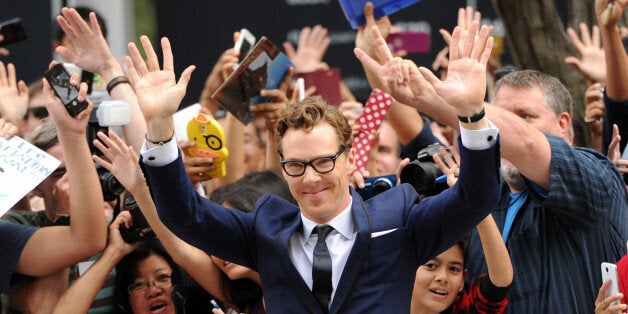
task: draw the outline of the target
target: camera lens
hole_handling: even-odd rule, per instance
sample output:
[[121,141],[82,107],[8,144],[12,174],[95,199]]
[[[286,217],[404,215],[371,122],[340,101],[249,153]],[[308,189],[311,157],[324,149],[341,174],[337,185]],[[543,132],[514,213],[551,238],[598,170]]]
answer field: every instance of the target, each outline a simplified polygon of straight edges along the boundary
[[400,181],[403,183],[408,183],[413,186],[416,191],[420,194],[424,194],[435,185],[435,180],[442,174],[435,163],[430,163],[420,162],[415,160],[403,168],[403,169],[400,175]]
[[380,178],[373,182],[372,187],[374,194],[374,195],[378,195],[392,188],[393,186],[392,182],[389,179],[385,178]]
[[106,171],[100,173],[99,176],[102,189],[103,195],[105,201],[111,201],[116,199],[120,195],[124,192],[124,188],[111,172]]

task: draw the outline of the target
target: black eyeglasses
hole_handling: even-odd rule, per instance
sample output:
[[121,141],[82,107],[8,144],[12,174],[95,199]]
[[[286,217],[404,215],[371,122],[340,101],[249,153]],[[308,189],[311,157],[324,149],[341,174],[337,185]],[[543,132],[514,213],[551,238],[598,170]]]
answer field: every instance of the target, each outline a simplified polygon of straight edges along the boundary
[[136,282],[128,286],[128,294],[138,294],[146,292],[151,284],[155,285],[156,287],[165,286],[171,284],[171,276],[166,274],[161,274],[156,277],[155,280],[150,281],[146,281]]
[[297,177],[303,175],[307,166],[311,166],[315,171],[321,174],[327,173],[332,171],[335,167],[335,163],[337,158],[345,151],[345,147],[343,145],[336,154],[332,156],[325,156],[313,159],[309,161],[291,160],[281,160],[280,163],[282,167],[286,174],[293,177]]
[[38,119],[43,119],[49,116],[49,114],[46,107],[42,107],[38,106],[39,107],[32,107],[27,109],[27,112],[32,112],[33,116]]

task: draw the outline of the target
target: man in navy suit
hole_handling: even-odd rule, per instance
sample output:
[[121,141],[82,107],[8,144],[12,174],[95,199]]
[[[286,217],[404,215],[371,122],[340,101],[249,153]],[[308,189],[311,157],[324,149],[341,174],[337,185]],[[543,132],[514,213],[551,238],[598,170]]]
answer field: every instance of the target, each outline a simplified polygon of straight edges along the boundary
[[[197,194],[186,174],[173,134],[172,114],[176,111],[194,67],[186,68],[177,83],[174,75],[170,45],[166,38],[162,39],[164,70],[160,70],[156,55],[147,38],[143,36],[141,41],[147,54],[147,61],[142,60],[136,47],[130,43],[131,57],[127,61],[130,82],[134,87],[147,124],[147,136],[142,152],[142,164],[161,219],[177,236],[212,255],[254,269],[260,273],[268,313],[408,313],[415,272],[418,266],[455,244],[483,219],[499,198],[499,159],[498,130],[484,117],[483,96],[469,97],[463,88],[452,87],[447,99],[457,110],[461,124],[460,152],[462,164],[458,184],[440,194],[420,200],[416,191],[407,183],[365,201],[350,187],[349,176],[355,162],[355,153],[351,148],[353,140],[351,129],[339,110],[318,98],[308,98],[290,106],[276,124],[275,135],[284,176],[299,207],[268,194],[259,200],[254,213],[248,214],[222,207]],[[492,41],[486,41],[488,29],[482,28],[478,35],[477,47],[460,53],[460,76],[452,76],[451,84],[465,84],[470,91],[485,90],[485,80],[465,80],[465,72],[484,72]],[[320,255],[318,235],[313,232],[320,226],[334,227],[323,242],[331,264],[329,289],[326,301],[317,288],[318,267],[312,257]],[[397,75],[396,85],[407,87],[410,79],[403,62],[399,62],[391,75]],[[466,39],[472,47],[477,25]],[[457,45],[461,32],[454,32],[453,42]]]

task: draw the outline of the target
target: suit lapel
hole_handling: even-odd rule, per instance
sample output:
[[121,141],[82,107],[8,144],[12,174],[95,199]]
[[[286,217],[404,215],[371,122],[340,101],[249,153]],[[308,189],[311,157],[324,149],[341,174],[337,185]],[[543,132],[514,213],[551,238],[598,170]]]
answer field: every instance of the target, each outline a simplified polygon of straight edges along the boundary
[[275,243],[275,247],[278,253],[280,262],[283,269],[288,275],[291,288],[294,290],[301,300],[308,308],[317,313],[321,311],[319,305],[311,291],[292,262],[289,251],[290,237],[296,232],[301,232],[302,224],[300,215],[297,215],[297,217],[292,224],[280,232],[277,237]]
[[335,313],[342,305],[357,281],[359,273],[362,268],[365,258],[367,257],[370,238],[372,228],[370,218],[364,207],[361,197],[351,188],[353,200],[351,211],[352,211],[352,216],[357,227],[356,239],[345,266],[333,299],[330,309],[330,313]]

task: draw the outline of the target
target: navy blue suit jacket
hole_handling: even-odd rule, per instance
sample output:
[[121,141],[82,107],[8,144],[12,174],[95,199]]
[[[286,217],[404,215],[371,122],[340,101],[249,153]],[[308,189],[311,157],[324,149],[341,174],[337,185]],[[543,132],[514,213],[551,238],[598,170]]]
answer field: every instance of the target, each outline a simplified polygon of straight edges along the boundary
[[[330,313],[408,313],[416,270],[418,266],[449,248],[462,238],[483,219],[496,204],[499,198],[499,144],[487,150],[468,150],[461,146],[462,169],[458,183],[441,194],[419,201],[416,191],[409,184],[404,184],[363,202],[358,193],[351,189],[353,200],[351,210],[357,233],[355,242],[342,274],[330,308]],[[249,214],[219,206],[196,193],[187,176],[180,155],[177,160],[163,167],[143,166],[161,219],[168,228],[185,241],[214,256],[254,269],[260,273],[267,313],[322,313],[315,298],[291,261],[289,250],[289,240],[292,234],[303,230],[299,208],[278,197],[267,195],[258,200],[255,212]]]

